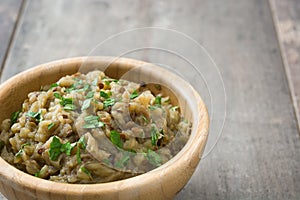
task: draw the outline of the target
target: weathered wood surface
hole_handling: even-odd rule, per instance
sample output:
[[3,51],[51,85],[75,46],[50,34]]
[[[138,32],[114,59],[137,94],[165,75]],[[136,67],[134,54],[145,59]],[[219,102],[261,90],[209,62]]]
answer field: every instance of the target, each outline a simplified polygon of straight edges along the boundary
[[0,56],[0,68],[2,68],[7,51],[8,53],[8,49],[13,33],[14,29],[18,16],[22,4],[22,0],[1,0],[0,5]]
[[99,42],[111,35],[130,28],[149,26],[158,26],[175,29],[186,33],[205,45],[217,63],[224,79],[228,97],[227,118],[222,136],[213,151],[201,162],[189,183],[178,195],[175,199],[300,199],[300,141],[289,88],[272,19],[271,11],[267,0],[251,1],[246,0],[238,1],[234,0],[214,1],[209,0],[197,1],[190,0],[184,3],[179,0],[170,2],[154,1],[89,1],[70,0],[60,1],[33,0],[26,2],[25,9],[15,36],[1,79],[3,81],[15,74],[37,64],[65,57],[85,55]]
[[286,70],[291,90],[291,93],[293,101],[298,122],[298,126],[300,127],[300,11],[300,5],[298,0],[287,0],[283,1],[279,0],[270,0],[270,4],[273,12],[274,22],[276,26],[278,34],[278,38],[281,45],[282,53],[282,57]]

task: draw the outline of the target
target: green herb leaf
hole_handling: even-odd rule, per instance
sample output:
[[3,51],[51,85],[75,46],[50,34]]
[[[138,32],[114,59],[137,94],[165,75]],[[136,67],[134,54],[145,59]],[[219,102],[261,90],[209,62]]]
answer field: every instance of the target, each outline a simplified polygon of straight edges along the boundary
[[130,94],[130,99],[133,99],[139,96],[139,94],[135,89],[131,95]]
[[79,140],[78,139],[78,143],[82,146],[81,147],[84,151],[86,148],[86,144],[87,146],[85,139],[84,135],[83,137],[82,135]]
[[51,84],[49,89],[50,89],[54,88],[60,85],[58,83],[54,83],[52,84]]
[[55,136],[52,138],[52,142],[50,144],[49,155],[51,160],[55,160],[54,161],[58,159],[59,155],[62,153],[61,150],[62,143],[60,141],[58,137]]
[[75,110],[78,108],[74,105],[74,101],[73,98],[66,98],[62,96],[58,93],[54,93],[54,96],[59,99],[61,100],[60,103],[63,106],[64,110]]
[[130,157],[128,153],[126,154],[119,160],[115,163],[115,166],[119,168],[123,168],[127,165],[130,158]]
[[91,172],[88,170],[83,166],[79,169],[81,169],[81,171],[88,175],[90,177],[92,177]]
[[107,99],[103,102],[104,106],[104,108],[106,108],[110,106],[113,106],[115,103],[115,99],[113,98],[109,98]]
[[118,83],[119,81],[119,80],[106,77],[105,77],[101,80],[103,81],[105,85],[109,86],[111,83],[112,82]]
[[78,108],[73,104],[67,104],[63,107],[64,109],[65,110],[75,110]]
[[15,124],[13,123],[17,122],[17,120],[19,116],[19,114],[22,112],[20,111],[15,111],[17,112],[13,112],[11,115],[11,124]]
[[16,157],[20,156],[23,152],[23,149],[20,149],[15,155]]
[[162,97],[161,96],[157,96],[155,99],[155,104],[160,105],[161,105],[161,99]]
[[67,92],[70,92],[75,90],[79,90],[82,86],[82,80],[80,80],[77,78],[73,79],[76,81],[75,83],[71,85],[71,87],[66,89]]
[[145,123],[149,123],[148,119],[143,115],[141,116],[143,120]]
[[99,117],[99,116],[90,115],[85,117],[84,116],[84,121],[88,123],[94,123],[92,122],[97,121],[98,123]]
[[85,98],[89,99],[94,97],[94,92],[93,91],[89,91],[85,97]]
[[66,154],[66,155],[70,156],[71,154],[71,152],[76,145],[76,143],[72,143],[72,145],[70,142],[66,142],[68,143],[62,144],[60,149],[61,153],[65,152]]
[[41,111],[37,112],[34,112],[30,111],[26,113],[26,116],[30,117],[35,119],[39,122],[43,120],[41,113]]
[[162,160],[159,154],[158,154],[152,150],[150,149],[148,149],[148,154],[147,152],[146,158],[149,162],[151,164],[154,166],[158,167],[159,166],[162,164]]
[[106,99],[108,99],[110,97],[109,93],[103,92],[105,91],[100,91],[100,96]]
[[97,86],[98,82],[98,77],[94,79],[92,83],[93,86]]
[[62,97],[59,93],[55,93],[53,94],[55,98],[60,99],[62,99]]
[[73,98],[66,98],[62,97],[61,100],[60,104],[63,106],[67,105],[68,104],[73,104]]
[[111,163],[109,159],[104,159],[101,161],[107,165],[111,165]]
[[120,148],[124,147],[123,146],[123,142],[121,138],[120,133],[116,132],[118,131],[112,130],[110,133],[110,139],[113,144]]
[[89,129],[93,128],[97,128],[102,127],[105,125],[103,122],[99,121],[99,117],[97,116],[89,115],[91,116],[87,116],[84,118],[85,124],[84,123],[83,128]]
[[83,111],[89,108],[91,103],[91,99],[86,99],[83,103],[82,108],[81,106],[81,111]]
[[55,124],[55,123],[50,123],[47,127],[48,131],[49,130],[56,125]]
[[55,136],[52,138],[52,142],[50,144],[49,155],[51,160],[52,160],[56,161],[61,153],[66,153],[66,155],[70,156],[72,151],[76,145],[78,143],[72,143],[72,144],[69,142],[62,144],[57,136]]
[[31,143],[25,143],[21,145],[20,149],[15,155],[16,157],[21,155],[23,152],[24,147],[27,146],[31,145]]
[[77,149],[76,156],[78,165],[79,164],[81,163],[81,158],[80,149],[77,145]]
[[33,175],[36,177],[40,177],[40,170],[39,172],[37,172]]
[[158,138],[158,134],[159,134],[157,130],[154,126],[152,126],[150,134],[151,134],[151,144],[154,146],[158,145],[157,144]]
[[155,105],[154,105],[150,105],[149,108],[151,111],[155,110],[159,107]]
[[90,85],[89,84],[85,84],[82,90],[85,91],[87,91],[90,87]]

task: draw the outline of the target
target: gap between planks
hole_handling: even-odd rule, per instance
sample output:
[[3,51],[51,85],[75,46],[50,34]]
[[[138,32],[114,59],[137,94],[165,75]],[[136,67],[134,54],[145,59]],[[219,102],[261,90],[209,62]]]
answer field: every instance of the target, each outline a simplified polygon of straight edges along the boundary
[[10,37],[9,40],[8,44],[7,49],[4,55],[2,64],[0,70],[0,76],[1,78],[4,67],[6,63],[7,58],[10,52],[13,41],[14,41],[17,28],[20,26],[20,20],[23,15],[25,6],[27,0],[22,0],[20,7],[18,11],[17,17]]
[[279,11],[276,6],[276,4],[274,0],[268,0],[270,9],[271,11],[273,23],[275,27],[277,38],[278,44],[281,52],[281,56],[287,79],[290,91],[290,97],[293,103],[294,110],[294,114],[296,118],[298,130],[299,137],[300,135],[300,113],[299,107],[296,96],[295,89],[293,81],[291,74],[290,66],[288,60],[286,53],[286,50],[282,41],[282,35],[280,34],[279,25],[278,26],[279,20],[277,14]]

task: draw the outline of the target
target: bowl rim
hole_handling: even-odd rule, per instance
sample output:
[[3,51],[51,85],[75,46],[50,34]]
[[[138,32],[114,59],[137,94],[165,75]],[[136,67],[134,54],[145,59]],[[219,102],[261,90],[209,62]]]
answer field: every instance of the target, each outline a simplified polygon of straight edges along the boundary
[[[181,151],[170,160],[164,164],[146,173],[130,178],[122,180],[105,183],[87,184],[78,184],[60,183],[35,177],[16,168],[8,163],[0,156],[0,181],[10,181],[11,185],[18,188],[18,185],[22,185],[21,189],[27,188],[41,191],[49,193],[63,193],[68,194],[70,193],[79,195],[86,194],[92,194],[104,192],[111,192],[112,188],[115,188],[115,192],[120,190],[124,191],[128,188],[137,188],[142,185],[149,184],[153,181],[153,178],[162,176],[174,169],[174,166],[178,166],[178,164],[189,161],[189,155],[193,154],[197,154],[199,157],[198,161],[193,162],[190,166],[195,168],[200,160],[207,140],[209,127],[209,119],[207,109],[199,94],[191,86],[190,89],[197,101],[198,109],[202,113],[195,113],[200,116],[200,121],[194,124],[193,120],[192,134]],[[4,82],[0,86],[0,90],[5,87],[7,87],[14,81],[28,74],[36,73],[36,71],[42,71],[49,68],[62,66],[68,63],[82,63],[86,61],[86,59],[108,61],[118,58],[116,62],[121,65],[128,63],[135,65],[142,65],[147,64],[161,69],[162,68],[153,64],[146,62],[129,58],[124,58],[100,56],[93,57],[76,57],[58,60],[38,65],[32,68],[26,70],[12,77]],[[169,73],[181,79],[180,77],[165,69],[163,69]],[[190,86],[187,82],[182,79],[183,83]]]

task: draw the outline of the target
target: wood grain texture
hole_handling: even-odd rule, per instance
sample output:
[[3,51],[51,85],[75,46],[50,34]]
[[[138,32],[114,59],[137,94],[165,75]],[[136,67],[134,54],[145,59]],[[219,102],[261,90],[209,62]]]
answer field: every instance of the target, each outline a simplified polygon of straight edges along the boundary
[[0,45],[0,67],[2,68],[6,53],[7,53],[8,47],[12,38],[12,34],[17,20],[20,9],[22,4],[22,0],[2,0],[0,3]]
[[273,13],[274,22],[277,29],[279,41],[281,45],[282,55],[284,64],[288,78],[291,91],[296,114],[298,122],[298,126],[300,129],[300,12],[300,6],[299,1],[295,0],[288,0],[284,1],[276,0],[269,0]]
[[[133,27],[158,26],[175,29],[188,34],[206,47],[218,65],[224,80],[227,91],[228,102],[227,109],[227,119],[222,136],[212,152],[201,162],[189,183],[178,195],[177,199],[300,199],[300,158],[299,154],[300,144],[298,131],[287,81],[269,5],[267,0],[240,1],[232,0],[216,1],[206,0],[200,1],[190,0],[185,3],[178,0],[169,3],[161,1],[105,1],[58,1],[32,0],[26,6],[25,13],[21,20],[22,24],[18,30],[2,76],[2,81],[23,70],[40,63],[71,56],[86,55],[97,43],[102,41],[111,35]],[[154,36],[149,35],[149,40]],[[140,39],[135,38],[135,43]],[[189,53],[189,48],[184,50]]]

